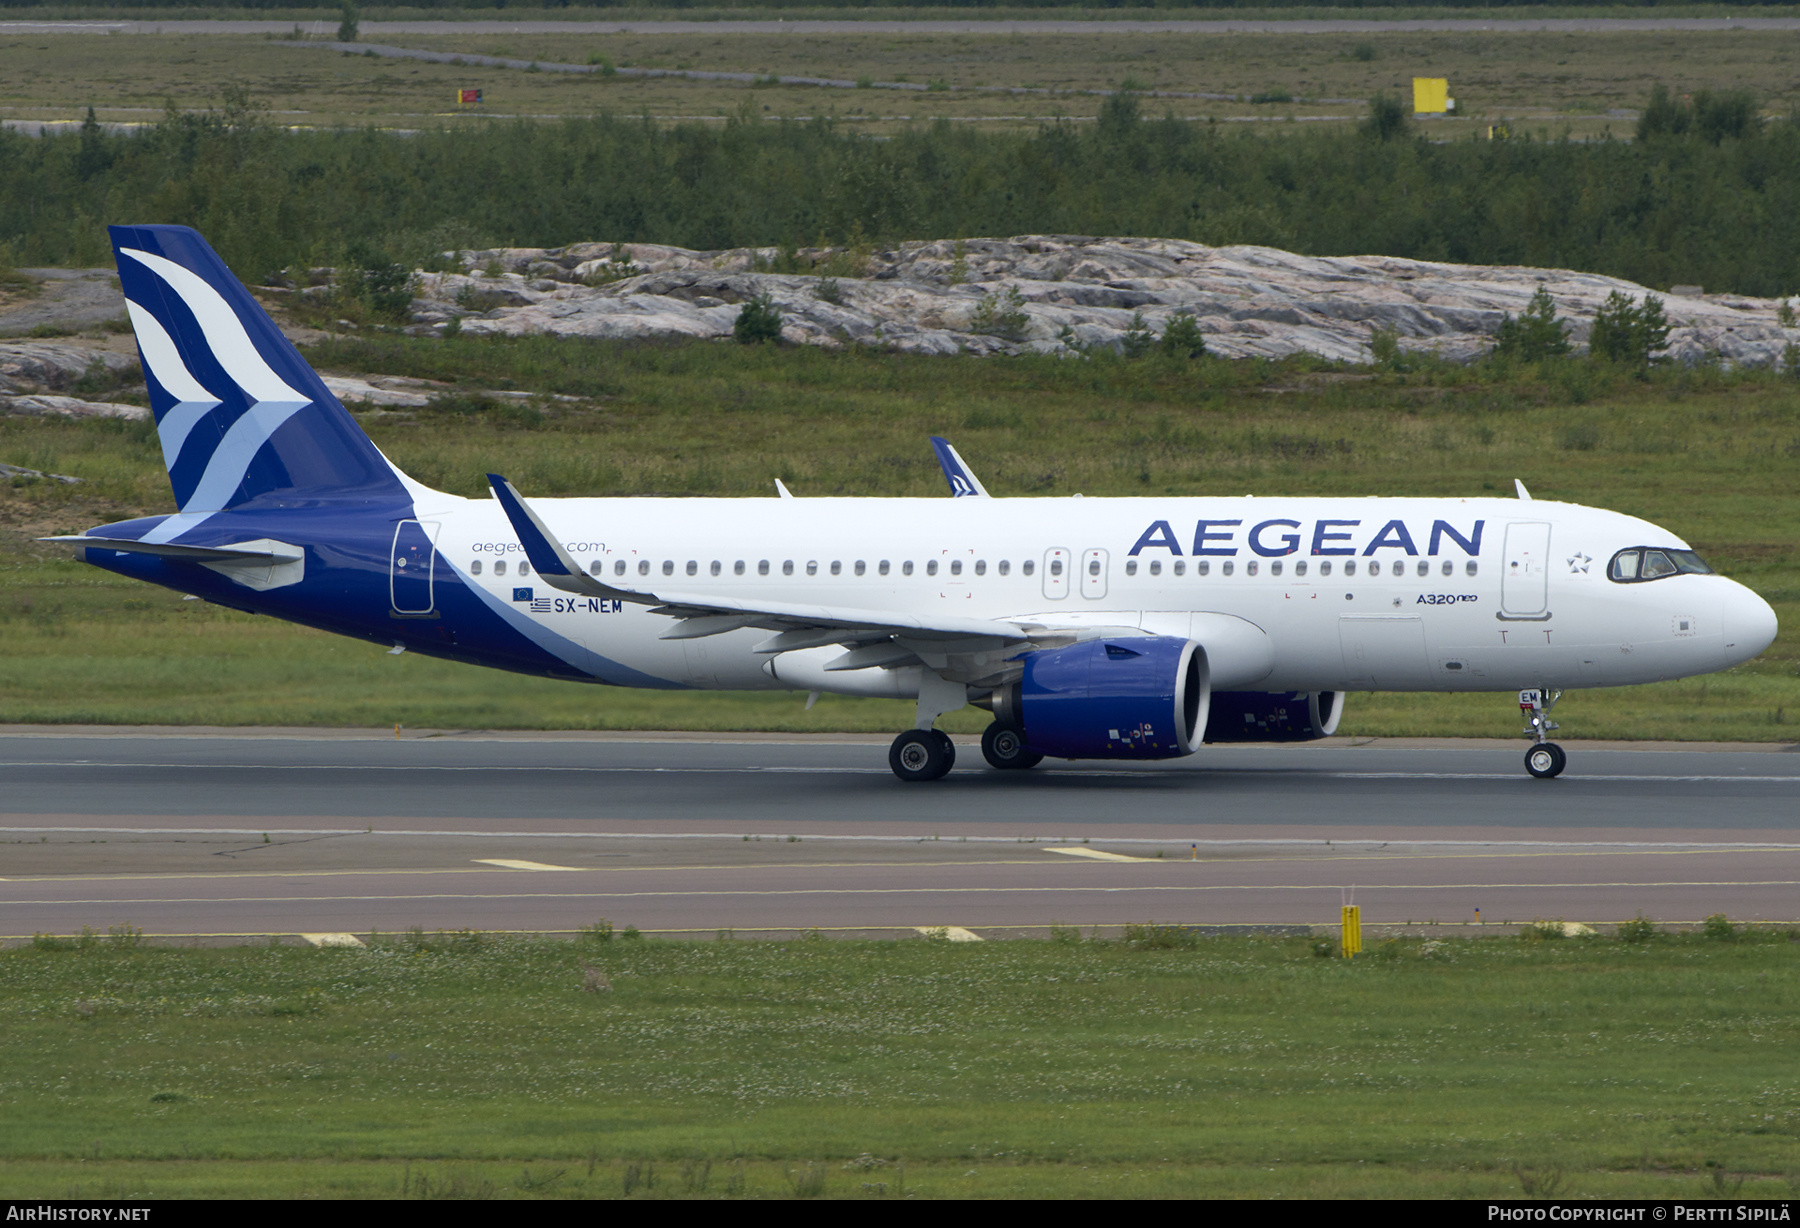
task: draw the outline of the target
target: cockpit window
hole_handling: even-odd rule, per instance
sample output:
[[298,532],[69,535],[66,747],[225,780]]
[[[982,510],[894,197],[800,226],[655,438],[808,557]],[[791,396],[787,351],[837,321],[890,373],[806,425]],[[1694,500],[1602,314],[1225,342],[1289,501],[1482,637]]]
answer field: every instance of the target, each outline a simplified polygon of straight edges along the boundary
[[1661,548],[1634,547],[1618,552],[1609,564],[1608,575],[1613,581],[1623,583],[1644,582],[1678,574],[1713,574],[1711,569],[1692,551]]

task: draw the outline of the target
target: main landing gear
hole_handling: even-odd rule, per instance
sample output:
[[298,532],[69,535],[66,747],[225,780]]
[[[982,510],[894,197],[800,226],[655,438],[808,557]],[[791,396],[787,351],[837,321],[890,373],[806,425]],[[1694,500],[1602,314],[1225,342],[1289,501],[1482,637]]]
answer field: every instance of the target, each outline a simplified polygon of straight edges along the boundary
[[955,748],[949,736],[941,731],[915,728],[901,733],[890,746],[889,760],[891,769],[900,780],[909,782],[937,780],[946,775],[955,764]]
[[1559,728],[1556,723],[1548,719],[1548,714],[1561,697],[1562,691],[1545,688],[1524,690],[1519,693],[1519,705],[1527,720],[1525,735],[1534,738],[1535,743],[1525,755],[1525,768],[1531,776],[1538,779],[1550,779],[1562,774],[1568,757],[1562,747],[1547,739],[1548,732]]
[[994,768],[1004,770],[1020,770],[1032,768],[1042,761],[1042,755],[1027,748],[1020,731],[1009,725],[996,721],[988,726],[982,736],[981,747],[984,758]]

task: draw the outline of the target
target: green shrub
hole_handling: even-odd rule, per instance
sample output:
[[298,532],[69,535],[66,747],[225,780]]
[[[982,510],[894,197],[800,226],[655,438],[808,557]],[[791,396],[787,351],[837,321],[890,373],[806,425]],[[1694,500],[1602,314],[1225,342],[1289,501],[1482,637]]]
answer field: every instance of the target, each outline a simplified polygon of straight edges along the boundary
[[1621,291],[1613,291],[1597,313],[1590,335],[1590,353],[1595,357],[1642,369],[1657,360],[1657,352],[1666,349],[1670,327],[1662,309],[1662,300],[1648,293],[1641,302],[1635,304]]
[[1540,286],[1527,307],[1516,320],[1509,313],[1502,319],[1493,353],[1495,357],[1514,358],[1529,362],[1568,354],[1570,347],[1567,337],[1567,325],[1556,317],[1554,303],[1546,289]]
[[840,286],[836,278],[827,276],[821,276],[813,291],[815,299],[835,305],[842,305],[844,300]]
[[970,325],[972,332],[1016,340],[1022,338],[1029,324],[1029,316],[1023,311],[1024,299],[1016,287],[1009,287],[1004,291],[994,291],[982,297]]
[[1724,913],[1716,913],[1706,917],[1702,923],[1701,931],[1706,938],[1723,941],[1733,940],[1739,936],[1740,932]]
[[614,935],[614,929],[609,920],[603,917],[593,924],[580,929],[581,936],[593,942],[602,943],[612,942]]
[[742,344],[755,344],[779,340],[782,322],[781,312],[768,295],[762,295],[745,302],[733,326],[734,337]]
[[1631,943],[1638,943],[1648,941],[1662,933],[1655,923],[1640,911],[1633,919],[1619,924],[1615,931],[1615,937],[1621,941]]
[[337,42],[355,42],[359,32],[359,8],[349,0],[342,0],[341,7],[341,19],[337,34]]
[[1369,116],[1361,123],[1360,130],[1365,136],[1380,141],[1388,141],[1403,138],[1409,134],[1411,118],[1404,102],[1382,91],[1369,100]]
[[1190,948],[1196,946],[1199,940],[1198,935],[1189,927],[1149,923],[1125,925],[1122,937],[1127,946],[1137,950],[1157,950]]
[[1137,311],[1133,315],[1130,325],[1121,341],[1121,351],[1126,358],[1131,359],[1141,358],[1151,352],[1155,346],[1157,339],[1146,323],[1141,312]]
[[1191,312],[1182,309],[1170,318],[1159,344],[1161,351],[1167,356],[1184,359],[1196,359],[1206,354],[1205,341],[1195,317]]

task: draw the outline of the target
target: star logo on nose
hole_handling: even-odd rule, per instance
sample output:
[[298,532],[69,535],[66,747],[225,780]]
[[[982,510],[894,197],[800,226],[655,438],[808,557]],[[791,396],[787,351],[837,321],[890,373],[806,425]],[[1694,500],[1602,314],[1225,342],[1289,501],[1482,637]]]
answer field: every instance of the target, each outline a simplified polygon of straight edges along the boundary
[[1570,567],[1571,573],[1587,573],[1592,559],[1584,553],[1579,552],[1567,560]]

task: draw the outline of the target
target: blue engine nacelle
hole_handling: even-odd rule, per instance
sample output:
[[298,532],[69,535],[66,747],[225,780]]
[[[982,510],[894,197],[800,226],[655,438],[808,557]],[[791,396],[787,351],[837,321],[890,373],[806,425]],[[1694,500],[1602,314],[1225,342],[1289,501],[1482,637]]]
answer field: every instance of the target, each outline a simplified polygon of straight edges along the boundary
[[1344,692],[1286,693],[1239,692],[1215,692],[1211,697],[1210,711],[1204,734],[1204,742],[1297,742],[1314,740],[1335,734],[1342,715]]
[[1205,650],[1193,640],[1169,637],[1133,637],[1085,641],[1066,648],[1035,652],[1026,657],[1013,715],[1030,749],[1048,756],[1073,759],[1162,759],[1188,755],[1199,748],[1207,724],[1210,678]]

